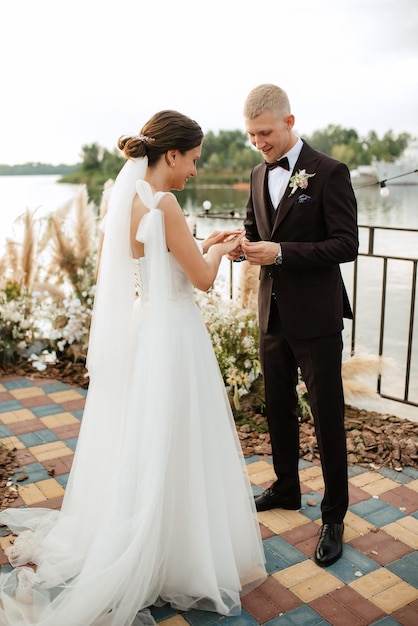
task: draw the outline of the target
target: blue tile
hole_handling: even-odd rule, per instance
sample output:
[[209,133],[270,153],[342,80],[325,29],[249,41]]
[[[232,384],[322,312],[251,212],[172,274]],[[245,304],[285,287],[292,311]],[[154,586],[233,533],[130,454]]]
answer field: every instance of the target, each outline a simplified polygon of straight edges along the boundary
[[368,521],[376,527],[382,527],[386,525],[394,522],[400,519],[405,516],[405,513],[389,505],[388,507],[375,513],[368,516],[365,514],[364,519]]
[[87,396],[88,390],[88,389],[78,387],[76,390],[77,392],[85,397]]
[[391,563],[386,565],[386,568],[414,587],[414,588],[418,588],[418,552],[415,551]]
[[81,420],[83,416],[84,409],[78,409],[80,410],[71,411],[71,414],[78,419]]
[[[225,617],[213,612],[205,611],[192,610],[179,614],[192,626],[205,626],[219,624],[228,624],[228,626],[257,626],[258,622],[243,609],[240,615],[231,617]],[[152,613],[154,616],[154,609],[152,609]],[[157,619],[157,621],[162,621],[161,619]]]
[[306,555],[286,541],[281,537],[277,535],[263,541],[264,550],[266,558],[266,568],[269,573],[273,573],[281,570],[301,562],[307,559]]
[[69,473],[65,473],[67,474],[57,475],[59,476],[54,476],[58,483],[65,489],[67,485],[69,476]]
[[277,617],[265,623],[264,626],[322,626],[326,625],[330,626],[329,622],[325,620],[308,605],[304,605]]
[[65,409],[61,406],[52,402],[51,404],[47,404],[39,406],[31,407],[31,411],[37,418],[44,417],[49,415],[53,415],[65,412]]
[[[45,467],[40,463],[37,462],[26,465],[19,469],[13,477],[13,482],[16,484],[27,484],[36,482],[50,478],[50,476],[47,471]],[[28,478],[22,481],[17,479],[23,474],[27,474]]]
[[380,568],[380,565],[373,560],[369,558],[363,553],[357,550],[350,545],[345,543],[343,549],[343,555],[337,562],[327,567],[327,571],[334,575],[346,584],[347,584],[357,578],[356,572],[360,572],[363,576]]
[[252,463],[260,461],[260,457],[256,455],[252,455],[252,456],[245,457],[245,463],[248,465],[252,464]]
[[300,458],[299,461],[298,466],[299,470],[305,469],[313,466],[314,465],[313,463],[302,458]]
[[380,527],[398,520],[402,517],[404,517],[404,513],[388,504],[378,498],[373,497],[349,507],[350,511],[372,524],[378,527]]
[[386,616],[383,618],[378,620],[378,621],[371,623],[371,625],[369,626],[402,626],[399,622],[390,616]]
[[279,555],[265,548],[264,550],[265,556],[265,568],[267,573],[271,575],[279,571],[285,570],[288,566],[287,562]]
[[44,385],[42,383],[42,390],[47,394],[69,389],[73,388],[69,385],[61,382],[56,382],[52,383],[48,383]]
[[411,479],[418,479],[418,469],[411,467],[407,466],[409,467],[405,467],[403,470],[404,473],[411,477]]
[[52,431],[48,429],[43,430],[35,431],[24,434],[18,435],[18,439],[27,447],[35,446],[60,440],[58,436]]
[[0,425],[0,438],[3,438],[13,436],[13,432],[5,425]]
[[252,491],[254,496],[259,495],[263,492],[263,489],[260,487],[256,485],[252,485]]
[[75,451],[78,439],[78,437],[72,437],[74,438],[69,438],[62,441],[72,450]]
[[16,400],[7,400],[9,401],[4,401],[0,403],[0,413],[4,413],[14,411],[21,410],[24,408],[20,401]]
[[174,616],[177,615],[177,611],[176,611],[168,604],[164,605],[160,607],[153,606],[149,608],[155,621],[159,622]]
[[218,623],[222,621],[223,623],[226,618],[216,613],[209,611],[191,610],[180,614],[187,622],[193,626],[206,626]]
[[13,571],[14,568],[10,565],[5,565],[0,567],[0,573],[3,574],[9,573]]
[[411,481],[413,478],[403,471],[398,473],[397,471],[387,467],[383,467],[379,469],[379,474],[380,474],[402,485],[407,483]]
[[[302,495],[301,499],[302,501],[301,509],[301,513],[309,519],[313,521],[321,518],[321,511],[320,506],[323,496],[323,495],[318,492],[313,491]],[[316,506],[314,506],[307,504],[307,501],[316,502]]]
[[246,611],[242,610],[241,615],[232,617],[224,617],[222,620],[222,624],[228,624],[228,626],[257,626],[258,622],[249,614]]
[[2,385],[8,390],[12,390],[20,388],[25,388],[32,387],[34,386],[33,382],[25,378],[21,378],[16,380],[10,381],[2,381]]
[[351,465],[353,466],[348,466],[348,478],[353,477],[364,473],[369,470],[368,469],[358,465]]

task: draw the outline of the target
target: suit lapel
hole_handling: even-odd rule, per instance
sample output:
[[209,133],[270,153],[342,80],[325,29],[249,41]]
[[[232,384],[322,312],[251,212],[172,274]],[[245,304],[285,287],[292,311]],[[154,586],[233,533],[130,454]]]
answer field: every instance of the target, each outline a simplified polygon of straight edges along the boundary
[[269,207],[267,206],[264,192],[265,186],[264,186],[266,171],[264,164],[262,164],[256,167],[253,173],[254,178],[253,183],[253,189],[255,189],[254,200],[255,206],[260,206],[260,211],[256,212],[260,219],[258,220],[257,227],[262,240],[269,240],[271,235],[271,221]]
[[[285,191],[277,209],[276,217],[271,234],[272,239],[274,234],[287,215],[301,193],[304,193],[304,190],[299,188],[291,195],[291,189],[289,185]],[[298,171],[304,169],[309,173],[315,173],[315,166],[318,159],[314,150],[304,142],[297,161],[291,175],[292,176]]]

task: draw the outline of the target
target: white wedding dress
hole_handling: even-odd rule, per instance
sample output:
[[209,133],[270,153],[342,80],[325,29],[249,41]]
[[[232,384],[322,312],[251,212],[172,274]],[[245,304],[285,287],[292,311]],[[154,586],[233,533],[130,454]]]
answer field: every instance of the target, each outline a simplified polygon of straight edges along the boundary
[[[116,207],[109,206],[92,331],[90,362],[91,378],[77,448],[61,512],[47,509],[9,509],[0,513],[0,522],[19,535],[7,554],[15,569],[0,576],[0,626],[125,626],[154,623],[147,607],[167,602],[178,610],[201,609],[232,616],[240,613],[240,596],[265,580],[264,556],[251,489],[222,378],[206,327],[194,298],[194,290],[177,261],[166,249],[163,214],[157,207],[161,194],[152,195],[149,185],[139,180],[135,188],[150,210],[140,222],[137,238],[145,243],[145,258],[136,261],[124,255],[121,267],[114,251],[104,249],[109,230],[128,227],[132,194],[123,202],[117,197]],[[124,279],[114,273],[125,265],[131,310],[118,310],[124,295],[118,292]],[[131,183],[144,164],[126,164]],[[136,281],[139,298],[132,297],[131,290]],[[123,234],[123,256],[130,239]],[[125,315],[125,319],[113,320],[111,315]],[[109,315],[101,307],[111,308]]]

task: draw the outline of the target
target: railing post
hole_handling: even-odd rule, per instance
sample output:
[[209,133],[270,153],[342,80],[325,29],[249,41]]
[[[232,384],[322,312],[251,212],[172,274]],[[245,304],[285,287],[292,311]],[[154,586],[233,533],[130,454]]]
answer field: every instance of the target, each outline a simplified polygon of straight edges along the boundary
[[411,366],[412,352],[413,333],[414,327],[415,305],[416,298],[417,276],[417,265],[418,261],[414,261],[413,266],[412,279],[411,294],[410,313],[409,322],[408,341],[407,358],[405,379],[404,400],[407,401],[409,396],[409,386]]

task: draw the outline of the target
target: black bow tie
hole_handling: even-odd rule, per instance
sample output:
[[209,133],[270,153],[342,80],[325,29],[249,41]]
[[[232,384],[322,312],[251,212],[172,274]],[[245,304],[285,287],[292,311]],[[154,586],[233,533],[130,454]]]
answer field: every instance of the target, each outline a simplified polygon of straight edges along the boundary
[[282,158],[272,163],[265,162],[265,164],[268,170],[271,170],[276,168],[277,167],[281,167],[287,170],[290,170],[289,162],[287,157],[282,157]]

